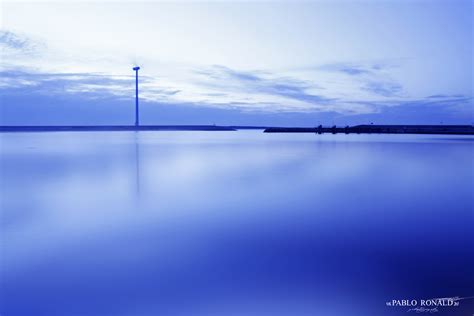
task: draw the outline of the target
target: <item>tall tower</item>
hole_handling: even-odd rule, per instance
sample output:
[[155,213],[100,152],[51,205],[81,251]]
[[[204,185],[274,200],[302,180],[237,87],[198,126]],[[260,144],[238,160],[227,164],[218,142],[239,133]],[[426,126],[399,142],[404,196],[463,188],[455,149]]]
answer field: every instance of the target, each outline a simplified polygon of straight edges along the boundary
[[138,70],[141,68],[137,66],[132,69],[136,72],[136,90],[135,107],[135,125],[136,127],[139,126],[139,105],[138,88]]

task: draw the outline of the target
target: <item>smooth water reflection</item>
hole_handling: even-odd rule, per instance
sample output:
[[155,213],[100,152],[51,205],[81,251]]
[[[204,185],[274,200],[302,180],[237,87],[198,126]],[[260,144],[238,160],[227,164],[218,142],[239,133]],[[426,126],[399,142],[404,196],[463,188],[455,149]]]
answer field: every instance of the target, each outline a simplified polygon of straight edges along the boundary
[[[56,316],[88,315],[406,315],[407,308],[388,308],[384,302],[394,299],[430,298],[474,295],[474,195],[473,138],[465,137],[378,135],[305,135],[265,134],[253,131],[233,132],[43,133],[0,134],[1,174],[2,299],[1,316],[34,315]],[[438,315],[465,315],[474,309],[473,300],[464,300],[458,309],[441,308]]]

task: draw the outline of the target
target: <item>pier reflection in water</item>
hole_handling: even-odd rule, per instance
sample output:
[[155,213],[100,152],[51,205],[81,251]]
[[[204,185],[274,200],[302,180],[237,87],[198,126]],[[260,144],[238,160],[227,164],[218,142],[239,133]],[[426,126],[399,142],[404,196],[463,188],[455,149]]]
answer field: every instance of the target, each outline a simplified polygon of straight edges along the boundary
[[[473,195],[473,143],[469,137],[405,135],[308,135],[265,134],[253,131],[233,132],[144,132],[36,133],[1,134],[1,230],[2,252],[1,269],[2,291],[0,313],[6,315],[401,315],[407,311],[385,306],[385,301],[393,299],[472,296],[474,280]],[[455,315],[472,311],[472,303],[467,302],[456,311],[441,309],[438,315]]]

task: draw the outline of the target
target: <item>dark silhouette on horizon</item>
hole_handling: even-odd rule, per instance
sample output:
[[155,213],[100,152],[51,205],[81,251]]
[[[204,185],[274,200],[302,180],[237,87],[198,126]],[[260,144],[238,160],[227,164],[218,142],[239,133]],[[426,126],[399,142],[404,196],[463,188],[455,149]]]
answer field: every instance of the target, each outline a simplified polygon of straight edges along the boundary
[[336,134],[340,133],[347,134],[439,134],[462,135],[474,135],[474,126],[470,125],[375,125],[372,122],[368,125],[362,125],[339,127],[335,126],[329,127],[324,127],[321,125],[313,128],[299,127],[271,127],[264,130],[265,133],[315,133],[319,134],[328,133]]
[[329,127],[324,127],[320,125],[317,127],[287,127],[243,126],[195,125],[143,125],[139,126],[121,125],[91,125],[87,126],[0,126],[0,132],[88,132],[101,131],[105,132],[120,131],[232,131],[253,129],[258,130],[264,130],[265,133],[309,133],[322,134],[326,133],[339,134],[424,134],[457,135],[474,135],[474,126],[470,125],[362,125],[339,127],[335,126]]

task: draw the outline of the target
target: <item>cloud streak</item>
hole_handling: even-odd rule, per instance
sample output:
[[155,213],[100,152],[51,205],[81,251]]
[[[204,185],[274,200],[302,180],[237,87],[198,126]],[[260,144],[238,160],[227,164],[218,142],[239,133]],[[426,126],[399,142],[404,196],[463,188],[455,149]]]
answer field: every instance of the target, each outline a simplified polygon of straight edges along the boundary
[[[267,98],[268,102],[276,109],[285,107],[286,110],[291,110],[292,103],[297,111],[304,104],[308,110],[321,110],[338,100],[313,92],[320,89],[319,85],[310,82],[289,77],[278,77],[268,72],[258,71],[251,72],[234,70],[224,66],[214,66],[204,69],[194,70],[200,77],[195,83],[199,85],[216,91],[212,95],[216,96],[220,93],[225,93],[226,95],[237,94],[245,94],[249,100]],[[274,100],[280,100],[283,104],[278,105]]]
[[373,94],[378,95],[385,97],[390,97],[399,96],[402,91],[402,86],[396,82],[370,81],[365,84],[362,88],[362,89],[367,91]]
[[395,67],[394,62],[378,62],[376,63],[331,63],[317,66],[312,68],[316,69],[314,70],[329,72],[338,73],[351,76],[373,76],[378,74],[382,71],[385,71]]
[[34,56],[39,55],[41,51],[45,49],[45,45],[42,41],[35,40],[25,35],[20,34],[9,31],[4,30],[0,30],[0,50],[3,58],[17,57],[24,56]]

